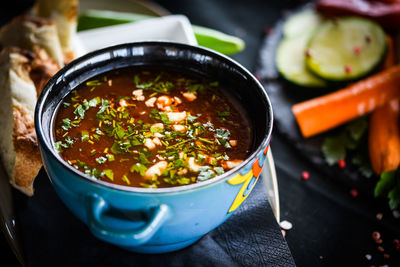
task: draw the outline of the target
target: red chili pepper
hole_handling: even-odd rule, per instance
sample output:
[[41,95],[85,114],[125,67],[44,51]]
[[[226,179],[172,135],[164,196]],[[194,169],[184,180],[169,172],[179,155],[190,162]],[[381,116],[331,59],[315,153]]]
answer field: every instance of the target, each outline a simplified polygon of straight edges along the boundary
[[391,30],[399,29],[400,21],[400,1],[378,1],[356,0],[348,1],[350,0],[320,0],[316,5],[317,10],[326,15],[331,16],[335,16],[356,15],[364,17],[371,19],[375,21],[381,25],[386,29]]

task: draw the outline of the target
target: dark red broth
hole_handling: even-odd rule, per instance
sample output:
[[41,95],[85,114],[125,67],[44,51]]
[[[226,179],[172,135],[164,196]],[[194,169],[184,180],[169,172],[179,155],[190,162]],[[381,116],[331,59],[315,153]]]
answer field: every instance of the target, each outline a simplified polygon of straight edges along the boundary
[[217,82],[176,72],[128,68],[109,72],[96,77],[80,85],[67,96],[59,108],[55,121],[55,146],[64,160],[73,167],[94,178],[112,183],[137,187],[167,187],[190,184],[210,179],[235,167],[248,156],[251,142],[251,130],[246,114],[236,101]]

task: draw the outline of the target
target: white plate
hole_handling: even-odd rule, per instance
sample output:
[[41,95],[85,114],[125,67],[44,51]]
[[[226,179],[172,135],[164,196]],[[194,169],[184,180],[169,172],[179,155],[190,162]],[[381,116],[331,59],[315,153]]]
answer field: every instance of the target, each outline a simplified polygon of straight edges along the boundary
[[[163,17],[151,19],[144,21],[113,26],[84,31],[78,33],[78,40],[76,40],[76,49],[78,55],[82,55],[88,52],[109,46],[124,43],[136,41],[140,41],[163,40],[179,42],[194,45],[198,45],[189,20],[184,15],[171,15]],[[278,188],[275,167],[271,149],[269,149],[261,174],[268,199],[278,222],[280,221],[280,209]]]
[[101,28],[78,32],[77,52],[78,56],[91,51],[114,45],[131,42],[140,41],[148,41],[152,40],[171,41],[179,42],[194,45],[198,45],[190,23],[186,16],[180,15],[172,15],[163,17],[148,19],[148,20]]

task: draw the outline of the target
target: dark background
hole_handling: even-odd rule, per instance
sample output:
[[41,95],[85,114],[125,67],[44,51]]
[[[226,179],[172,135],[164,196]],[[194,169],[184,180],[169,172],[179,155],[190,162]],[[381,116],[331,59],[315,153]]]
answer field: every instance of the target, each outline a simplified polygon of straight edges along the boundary
[[[271,143],[277,170],[281,209],[281,220],[288,220],[293,224],[293,228],[286,233],[286,240],[297,266],[377,266],[385,264],[392,266],[400,266],[399,251],[394,250],[393,239],[400,237],[400,220],[394,218],[384,199],[374,199],[370,193],[361,193],[356,197],[352,197],[349,193],[351,187],[342,182],[339,183],[335,171],[330,175],[315,166],[275,129]],[[232,57],[252,72],[256,72],[260,65],[260,51],[264,43],[265,38],[278,20],[295,8],[305,3],[298,1],[283,0],[277,1],[212,0],[172,1],[156,1],[172,13],[186,15],[193,24],[209,27],[244,38],[246,45],[246,50]],[[6,10],[2,8],[1,12],[7,16],[0,16],[0,22],[4,23],[10,17],[15,14],[31,1],[27,1],[22,4],[18,2],[13,3],[14,7]],[[382,236],[385,252],[390,254],[390,259],[384,259],[383,254],[377,250],[377,246],[371,238],[372,231],[379,231]],[[0,243],[4,263],[6,259],[16,260],[3,237]],[[307,181],[301,180],[301,171],[308,171],[311,178]],[[383,220],[377,220],[375,215],[379,212],[383,214]],[[365,254],[372,255],[371,261],[366,259]]]

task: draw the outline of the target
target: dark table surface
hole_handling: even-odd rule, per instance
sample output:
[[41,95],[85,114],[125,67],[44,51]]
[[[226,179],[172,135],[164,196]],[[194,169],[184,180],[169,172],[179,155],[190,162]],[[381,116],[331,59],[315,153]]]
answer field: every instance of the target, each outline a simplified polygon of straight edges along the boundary
[[[286,240],[297,266],[377,266],[387,264],[391,266],[400,266],[399,257],[400,252],[393,249],[392,240],[400,237],[400,220],[394,218],[385,201],[375,199],[369,194],[360,194],[355,198],[348,193],[351,188],[342,183],[338,183],[336,178],[328,175],[298,153],[294,146],[284,138],[275,130],[272,138],[271,145],[275,160],[278,179],[281,209],[281,220],[287,220],[293,224],[293,228],[286,233]],[[246,43],[246,50],[232,57],[254,73],[259,65],[260,51],[267,31],[289,10],[303,4],[299,1],[282,0],[278,1],[234,0],[194,0],[190,1],[178,0],[173,1],[159,0],[157,2],[172,13],[186,15],[192,23],[212,28],[241,37]],[[372,231],[379,231],[384,241],[382,245],[386,252],[390,254],[390,259],[385,259],[371,238]],[[2,261],[9,259],[16,264],[15,259],[5,240],[1,236],[0,244],[2,251]],[[301,171],[309,171],[310,179],[306,181],[301,180]],[[383,213],[383,220],[376,219],[377,213]]]

